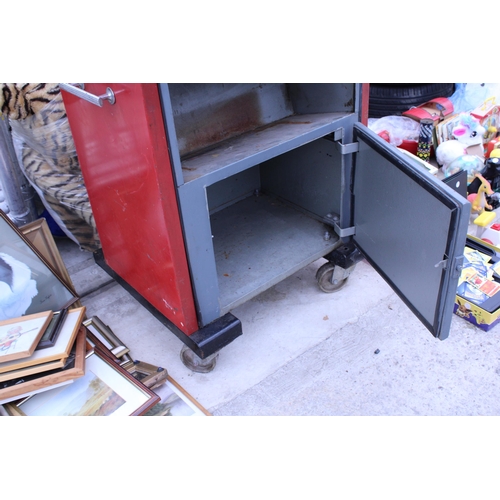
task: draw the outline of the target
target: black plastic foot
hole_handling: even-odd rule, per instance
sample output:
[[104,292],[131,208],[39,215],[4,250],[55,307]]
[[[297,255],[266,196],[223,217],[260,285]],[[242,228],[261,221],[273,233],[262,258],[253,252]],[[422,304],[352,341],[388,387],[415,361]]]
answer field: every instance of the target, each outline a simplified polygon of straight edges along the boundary
[[242,326],[240,320],[230,313],[228,313],[196,331],[192,334],[188,336],[153,306],[138,292],[122,278],[111,268],[106,264],[102,250],[100,250],[94,253],[95,262],[136,299],[143,306],[171,331],[192,351],[200,358],[204,360],[216,353],[235,339],[242,334]]

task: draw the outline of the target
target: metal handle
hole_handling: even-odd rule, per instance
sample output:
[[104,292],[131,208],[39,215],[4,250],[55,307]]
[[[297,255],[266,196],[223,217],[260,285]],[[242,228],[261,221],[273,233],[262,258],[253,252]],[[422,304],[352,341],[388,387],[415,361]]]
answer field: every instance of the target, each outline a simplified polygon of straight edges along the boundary
[[75,84],[59,83],[59,88],[68,92],[93,104],[99,107],[103,107],[104,100],[108,100],[111,105],[115,104],[116,101],[114,92],[109,87],[106,89],[106,93],[100,96],[97,96],[83,90],[84,86],[83,84]]

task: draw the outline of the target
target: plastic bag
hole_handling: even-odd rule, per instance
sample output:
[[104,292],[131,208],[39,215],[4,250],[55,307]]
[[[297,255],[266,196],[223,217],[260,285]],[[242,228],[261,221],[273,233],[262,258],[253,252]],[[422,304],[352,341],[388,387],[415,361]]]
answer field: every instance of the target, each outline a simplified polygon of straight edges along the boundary
[[404,140],[414,141],[418,141],[420,130],[420,123],[408,117],[396,116],[387,116],[382,118],[376,119],[370,118],[368,121],[368,127],[373,131],[378,134],[381,132],[388,131],[390,145],[400,146]]
[[496,103],[500,104],[500,84],[493,83],[455,83],[455,92],[449,98],[454,107],[454,113],[456,114],[464,112],[469,112],[481,105],[487,100],[492,97],[496,97]]
[[72,136],[61,95],[58,94],[40,110],[22,119],[10,119],[13,142],[21,169],[38,194],[44,206],[65,234],[85,250],[94,251],[100,248],[100,242]]

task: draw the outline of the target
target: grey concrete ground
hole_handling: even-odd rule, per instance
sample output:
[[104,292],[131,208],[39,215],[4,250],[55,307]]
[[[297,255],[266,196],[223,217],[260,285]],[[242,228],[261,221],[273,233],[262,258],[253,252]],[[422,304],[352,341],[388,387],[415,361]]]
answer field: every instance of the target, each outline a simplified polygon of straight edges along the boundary
[[70,274],[89,316],[99,316],[131,350],[133,357],[163,367],[212,414],[221,416],[286,415],[374,416],[449,415],[500,415],[500,326],[485,333],[457,316],[453,317],[450,337],[443,341],[436,340],[366,262],[360,262],[342,290],[334,294],[320,292],[315,280],[315,271],[325,261],[319,260],[233,311],[243,324],[243,335],[221,351],[215,369],[209,374],[194,373],[183,365],[179,356],[183,343],[94,263],[91,254],[80,251],[71,241],[61,240],[58,245]]

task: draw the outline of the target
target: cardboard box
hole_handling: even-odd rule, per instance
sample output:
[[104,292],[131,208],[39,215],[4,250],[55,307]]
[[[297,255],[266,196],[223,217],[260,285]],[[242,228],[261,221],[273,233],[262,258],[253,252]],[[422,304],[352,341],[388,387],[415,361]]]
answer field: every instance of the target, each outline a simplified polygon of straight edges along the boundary
[[500,307],[494,313],[490,313],[484,310],[479,306],[472,303],[461,297],[456,296],[454,311],[457,315],[481,329],[485,331],[489,331],[499,323],[500,323]]
[[[476,326],[484,331],[489,331],[500,322],[500,293],[493,295],[482,303],[483,307],[475,300],[471,300],[464,291],[464,284],[467,280],[472,283],[470,268],[465,267],[460,278],[454,308],[454,313]],[[466,248],[467,252],[471,249],[489,257],[489,263],[493,264],[500,263],[500,254],[497,248],[471,236],[467,237]],[[497,280],[489,283],[497,285]],[[480,295],[480,288],[477,288]]]

